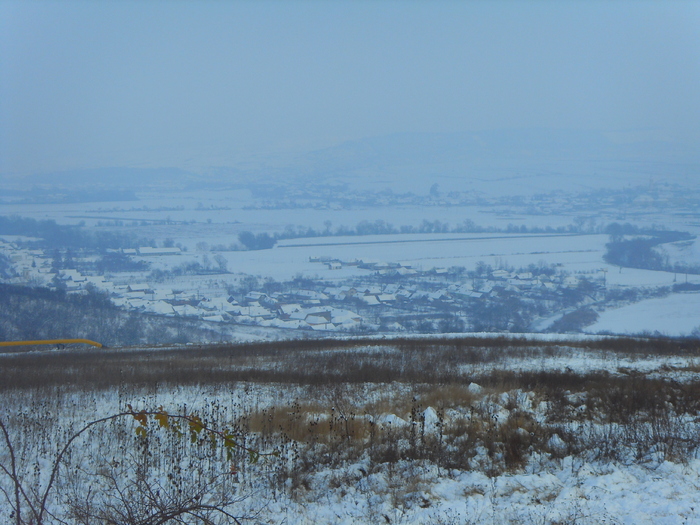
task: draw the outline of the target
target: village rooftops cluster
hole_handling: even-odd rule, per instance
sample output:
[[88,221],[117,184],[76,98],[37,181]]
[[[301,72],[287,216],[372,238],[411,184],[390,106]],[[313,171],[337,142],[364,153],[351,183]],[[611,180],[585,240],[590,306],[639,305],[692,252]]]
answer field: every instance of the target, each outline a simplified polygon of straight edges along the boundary
[[[4,279],[8,282],[60,287],[71,293],[85,293],[91,288],[105,292],[114,304],[130,310],[159,315],[195,318],[210,322],[226,322],[283,328],[334,331],[347,331],[376,328],[381,325],[402,331],[404,319],[440,319],[444,311],[459,315],[460,309],[476,302],[489,301],[515,296],[528,300],[543,300],[564,294],[567,289],[580,288],[582,280],[590,277],[555,272],[539,273],[490,268],[479,274],[455,273],[455,269],[437,268],[423,271],[396,263],[356,260],[350,262],[321,257],[309,259],[322,264],[361,265],[368,270],[368,278],[355,278],[336,283],[318,280],[297,288],[291,282],[284,285],[284,291],[265,292],[254,290],[238,295],[230,295],[225,282],[207,277],[215,286],[200,286],[189,280],[166,284],[150,282],[145,272],[118,272],[105,275],[89,275],[74,268],[52,268],[52,259],[42,251],[20,248],[12,243],[0,243],[0,250],[11,262],[15,277]],[[165,255],[179,252],[179,248],[139,248],[141,255]],[[597,283],[582,300],[584,305],[596,301],[596,291],[600,286],[601,276],[597,276]]]

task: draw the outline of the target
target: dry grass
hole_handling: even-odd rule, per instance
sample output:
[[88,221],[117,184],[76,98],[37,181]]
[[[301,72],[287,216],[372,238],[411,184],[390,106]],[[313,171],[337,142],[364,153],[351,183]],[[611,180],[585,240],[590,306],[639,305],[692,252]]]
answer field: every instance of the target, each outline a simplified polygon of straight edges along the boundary
[[[520,357],[550,359],[585,350],[597,356],[697,355],[697,343],[686,340],[648,340],[628,339],[558,343],[504,338],[450,340],[394,340],[292,341],[276,343],[210,346],[173,351],[111,351],[5,356],[0,360],[1,389],[5,396],[40,391],[49,400],[59,385],[64,392],[90,392],[119,388],[123,393],[170,385],[187,386],[246,384],[255,387],[274,384],[283,401],[272,406],[265,402],[236,408],[234,423],[238,432],[287,451],[293,459],[278,474],[302,492],[310,474],[323,465],[337,465],[365,456],[375,465],[396,463],[400,460],[430,461],[442,468],[482,468],[491,475],[524,467],[535,452],[555,459],[570,454],[591,455],[594,445],[597,459],[621,459],[626,454],[641,458],[659,449],[667,459],[688,459],[700,442],[700,433],[691,418],[700,412],[700,381],[689,380],[682,383],[635,373],[632,369],[620,374],[611,357],[611,372],[576,373],[570,370],[508,371],[509,362]],[[423,414],[429,406],[437,412],[438,428],[428,428]],[[386,414],[394,414],[404,421],[393,425],[381,423]],[[476,394],[467,387],[473,381],[483,386],[483,392]],[[541,405],[547,408],[536,419],[533,410]],[[558,446],[549,444],[556,433]]]
[[[63,353],[22,354],[4,355],[0,360],[1,390],[72,384],[79,389],[102,389],[125,384],[139,386],[157,383],[182,385],[215,384],[238,381],[311,385],[386,383],[461,385],[472,379],[465,370],[504,365],[513,359],[534,358],[549,359],[582,351],[599,356],[642,358],[651,355],[700,356],[700,348],[696,340],[615,338],[597,341],[548,342],[497,337],[488,339],[476,338],[441,340],[432,339],[360,340],[302,340],[252,344],[187,347],[180,350],[94,350]],[[524,382],[544,384],[570,381],[574,388],[581,380],[574,374],[549,374],[545,372],[516,378],[506,372],[491,374],[486,380],[490,388],[505,389]]]

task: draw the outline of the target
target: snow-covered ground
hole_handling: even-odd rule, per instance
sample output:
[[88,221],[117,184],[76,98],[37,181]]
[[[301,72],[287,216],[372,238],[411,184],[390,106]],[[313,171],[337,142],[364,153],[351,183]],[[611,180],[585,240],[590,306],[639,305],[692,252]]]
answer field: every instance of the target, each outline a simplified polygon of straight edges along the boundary
[[668,256],[671,263],[678,263],[690,265],[700,265],[700,242],[696,239],[693,240],[671,243],[664,245],[663,250]]
[[[648,439],[643,422],[625,429],[597,414],[565,421],[550,420],[550,401],[534,393],[510,389],[505,385],[487,388],[471,383],[464,403],[444,411],[446,428],[463,416],[469,420],[486,417],[499,424],[528,425],[527,413],[539,424],[553,424],[577,434],[598,431],[600,440],[576,454],[566,453],[567,444],[554,433],[541,450],[528,450],[526,462],[519,468],[492,470],[501,452],[491,453],[477,443],[475,456],[468,458],[470,468],[444,468],[427,459],[379,460],[360,447],[356,457],[329,466],[327,454],[317,463],[298,459],[305,449],[283,440],[281,459],[261,460],[260,465],[233,463],[239,478],[234,514],[256,516],[241,523],[298,525],[365,524],[473,525],[509,523],[527,525],[573,523],[587,525],[606,523],[630,525],[700,523],[700,461],[695,450],[690,457],[669,460],[662,445],[647,450],[633,442],[626,451],[616,441],[628,431],[641,441]],[[430,398],[430,391],[411,384],[338,385],[319,390],[297,385],[254,383],[231,383],[189,386],[160,384],[139,388],[121,387],[96,391],[73,391],[67,386],[52,391],[6,392],[0,398],[5,402],[0,416],[6,421],[22,420],[25,427],[60,444],[65,437],[61,429],[125,410],[125,403],[132,403],[138,410],[162,407],[170,413],[205,414],[212,424],[223,424],[220,418],[260,412],[271,421],[275,413],[283,417],[280,422],[313,420],[308,407],[329,414],[316,416],[316,422],[329,417],[331,404],[352,406],[360,398],[368,407],[382,398]],[[489,366],[476,363],[472,372],[486,376],[497,369],[582,372],[627,370],[648,374],[662,368],[694,366],[694,356],[618,358],[603,351],[575,349],[568,353],[563,345],[563,355],[524,356]],[[126,443],[136,444],[132,417],[100,429],[77,443],[70,461],[79,462],[89,454],[88,469],[97,467],[89,462],[109,461],[105,469],[117,466],[115,439],[121,427],[127,428]],[[373,418],[379,427],[410,428],[412,416],[397,405],[386,405],[384,414],[358,414],[358,419]],[[24,449],[29,456],[28,473],[36,459],[30,454],[43,454],[38,462],[42,472],[29,480],[45,480],[52,448],[36,442]],[[660,426],[654,431],[675,433],[695,427],[694,419],[669,412],[668,427]],[[426,436],[435,434],[442,425],[433,406],[421,407]],[[587,395],[573,389],[564,393],[574,414],[586,414]],[[170,438],[166,448],[159,449],[158,439],[152,445],[153,456],[180,451],[182,437]],[[229,461],[208,458],[205,469],[216,469],[217,460],[228,473]],[[600,451],[611,446],[622,459],[601,458]],[[164,473],[171,466],[162,461],[163,473],[151,472],[167,491]],[[369,349],[378,356],[390,347],[389,340],[386,347],[358,348],[363,356]],[[477,431],[466,425],[453,445]],[[9,515],[9,500],[0,501],[2,515]],[[341,440],[335,454],[354,446],[349,439],[344,446]],[[347,354],[354,351],[328,349],[315,352]],[[396,445],[410,450],[411,445],[403,436]],[[272,430],[265,447],[274,446],[275,434]],[[27,409],[19,420],[8,415]],[[99,444],[112,444],[105,455]],[[61,505],[50,497],[52,511]],[[4,449],[0,447],[0,459],[7,460]],[[69,476],[70,469],[60,471],[60,476]],[[22,434],[32,443],[32,432]],[[540,337],[554,341],[562,336]],[[593,336],[591,341],[609,340]],[[59,482],[59,490],[69,490]]]
[[[526,216],[510,213],[505,209],[498,213],[487,207],[449,207],[412,205],[369,207],[359,207],[355,209],[315,209],[311,208],[281,209],[243,209],[257,202],[251,198],[249,192],[227,191],[216,193],[203,191],[187,193],[139,193],[137,201],[96,203],[40,204],[0,204],[0,215],[18,215],[38,219],[54,219],[60,224],[77,224],[83,220],[87,226],[94,226],[98,221],[121,219],[125,222],[145,220],[173,221],[220,224],[241,224],[242,228],[254,231],[282,231],[288,225],[310,227],[320,231],[325,230],[325,222],[331,220],[333,230],[339,226],[354,227],[360,222],[381,220],[398,227],[405,225],[419,226],[423,220],[447,222],[453,227],[469,219],[482,226],[504,228],[510,223],[542,227],[564,227],[572,223],[573,217],[569,215],[554,215]],[[211,206],[224,209],[206,209]]]
[[[391,477],[378,475],[357,479],[358,465],[344,473],[320,473],[315,480],[313,488],[324,494],[321,500],[296,502],[285,499],[270,504],[267,510],[277,517],[277,522],[298,525],[312,523],[320,525],[341,524],[345,525],[386,523],[431,525],[436,524],[470,524],[499,525],[508,523],[526,525],[573,523],[584,525],[598,525],[604,523],[632,525],[671,525],[700,522],[700,460],[693,460],[684,465],[665,462],[651,466],[610,464],[606,465],[579,462],[570,456],[558,461],[533,464],[524,473],[503,475],[490,478],[483,473],[458,471],[438,474],[435,469],[419,467],[400,483],[417,485],[414,507],[397,509],[392,503]],[[355,481],[341,490],[316,487],[343,476]]]
[[[606,279],[609,286],[671,286],[678,281],[678,276],[671,272],[621,268],[604,263],[603,257],[608,239],[606,235],[569,235],[562,236],[506,234],[418,234],[414,235],[381,235],[338,237],[321,237],[284,240],[270,250],[216,252],[226,259],[228,271],[289,281],[298,275],[334,280],[349,278],[358,275],[367,275],[368,271],[358,267],[344,265],[339,269],[330,269],[324,264],[309,261],[311,257],[329,257],[348,262],[355,261],[397,263],[426,271],[435,268],[447,268],[460,265],[472,271],[479,261],[497,268],[505,266],[526,267],[531,264],[555,264],[572,273],[587,273],[589,278]],[[142,257],[144,261],[150,262],[154,268],[170,269],[189,261],[202,262],[205,254],[211,262],[213,254],[191,253],[174,256]],[[700,276],[689,275],[689,282],[700,283]]]
[[670,336],[689,335],[693,330],[700,329],[700,293],[684,293],[672,294],[666,297],[648,299],[632,304],[602,312],[596,322],[585,329],[590,333],[607,332],[622,334],[626,333],[657,332]]
[[[594,272],[606,266],[602,259],[607,239],[605,235],[552,236],[540,235],[473,235],[432,234],[428,235],[396,235],[311,238],[284,241],[270,250],[218,252],[226,259],[228,270],[254,275],[269,276],[277,280],[288,280],[299,274],[330,279],[346,278],[356,275],[367,275],[367,271],[355,266],[345,266],[338,270],[331,270],[322,264],[310,262],[310,257],[329,257],[349,262],[355,261],[399,263],[426,271],[436,267],[463,266],[471,270],[481,261],[496,267],[507,265],[518,267],[541,263],[560,264],[572,272]],[[189,260],[202,260],[203,254],[184,254],[175,256],[149,257],[141,259],[152,263],[155,268],[171,268]],[[625,282],[647,279],[656,284],[659,279],[648,279],[655,272],[637,271],[623,277],[613,277],[614,270],[609,266],[610,280]],[[664,276],[662,282],[670,281]]]

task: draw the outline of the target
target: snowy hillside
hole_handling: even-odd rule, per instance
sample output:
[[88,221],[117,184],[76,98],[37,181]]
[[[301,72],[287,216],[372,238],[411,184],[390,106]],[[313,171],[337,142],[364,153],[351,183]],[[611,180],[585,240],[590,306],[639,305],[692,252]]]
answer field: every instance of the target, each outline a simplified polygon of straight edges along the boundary
[[[44,523],[80,524],[87,513],[106,521],[128,511],[134,520],[180,512],[185,524],[205,515],[209,523],[302,524],[594,524],[607,522],[625,524],[690,523],[700,520],[698,398],[697,348],[691,341],[592,337],[533,339],[482,336],[477,338],[307,341],[165,350],[74,352],[0,356],[2,383],[0,422],[9,434],[0,451],[0,485],[6,494],[13,494],[13,478],[19,482],[23,524],[45,507]],[[0,501],[3,516],[17,516],[14,498]],[[57,463],[56,452],[77,431],[76,439]],[[8,443],[20,453],[14,468]],[[108,418],[81,432],[81,427],[100,418]],[[45,504],[38,500],[49,487]],[[55,481],[49,478],[55,464]]]

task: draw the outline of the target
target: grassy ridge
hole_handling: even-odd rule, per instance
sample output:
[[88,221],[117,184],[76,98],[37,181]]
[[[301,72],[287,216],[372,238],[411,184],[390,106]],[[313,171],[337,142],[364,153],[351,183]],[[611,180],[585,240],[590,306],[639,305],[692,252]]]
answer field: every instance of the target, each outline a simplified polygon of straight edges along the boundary
[[192,346],[169,350],[143,349],[124,350],[112,349],[6,355],[0,361],[1,389],[45,387],[60,385],[72,385],[77,388],[98,389],[119,385],[180,384],[214,384],[239,381],[316,385],[342,383],[387,383],[394,382],[434,384],[471,381],[475,372],[466,372],[465,367],[472,365],[506,364],[516,359],[547,359],[579,355],[583,350],[588,355],[602,358],[629,357],[637,359],[652,356],[700,356],[700,343],[691,339],[654,339],[620,338],[561,341],[543,341],[534,339],[497,337],[489,338],[466,337],[451,339],[424,338],[313,340],[295,340],[275,342]]

